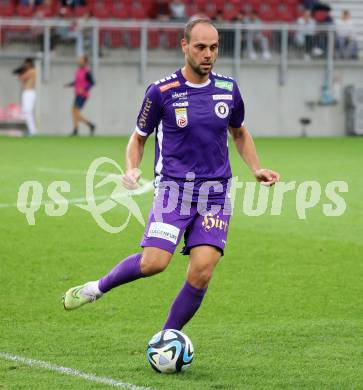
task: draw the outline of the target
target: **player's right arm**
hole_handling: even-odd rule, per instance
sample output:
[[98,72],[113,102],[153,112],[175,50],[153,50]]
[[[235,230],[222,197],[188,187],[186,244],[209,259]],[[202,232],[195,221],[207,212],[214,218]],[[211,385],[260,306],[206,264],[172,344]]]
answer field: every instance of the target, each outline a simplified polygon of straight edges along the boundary
[[137,188],[137,183],[141,176],[141,172],[139,168],[142,158],[146,141],[149,135],[152,134],[155,129],[158,125],[161,119],[162,112],[161,97],[161,93],[158,87],[153,83],[147,90],[137,120],[137,124],[135,130],[129,140],[126,151],[126,172],[123,178],[123,184],[126,188],[133,189]]
[[126,151],[126,172],[123,178],[123,184],[126,188],[131,189],[137,188],[137,183],[141,176],[141,172],[139,168],[138,168],[141,162],[144,150],[144,146],[146,142],[147,138],[138,134],[135,130],[129,140]]

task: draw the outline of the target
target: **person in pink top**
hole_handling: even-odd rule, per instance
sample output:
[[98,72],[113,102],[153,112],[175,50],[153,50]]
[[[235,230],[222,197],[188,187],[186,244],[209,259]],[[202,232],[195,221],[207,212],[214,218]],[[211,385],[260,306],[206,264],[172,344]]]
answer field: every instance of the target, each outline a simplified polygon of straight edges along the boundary
[[75,74],[75,78],[73,82],[66,84],[67,87],[73,87],[75,92],[75,96],[74,103],[72,108],[73,126],[74,124],[73,132],[70,134],[73,136],[78,136],[78,126],[80,122],[85,123],[89,127],[90,135],[93,136],[96,128],[95,124],[93,123],[82,115],[81,111],[90,95],[90,91],[94,84],[94,80],[91,72],[88,66],[88,60],[86,56],[80,56],[78,62],[78,67]]

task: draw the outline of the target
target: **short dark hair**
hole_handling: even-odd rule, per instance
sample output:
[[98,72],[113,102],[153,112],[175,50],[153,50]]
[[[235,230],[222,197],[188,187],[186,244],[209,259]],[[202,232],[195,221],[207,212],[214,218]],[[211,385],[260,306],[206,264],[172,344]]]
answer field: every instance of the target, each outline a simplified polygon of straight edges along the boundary
[[24,64],[28,65],[32,67],[34,66],[34,62],[33,58],[28,57],[28,59],[27,57],[24,61]]
[[207,17],[198,17],[194,18],[192,17],[186,24],[184,28],[184,38],[188,43],[190,42],[191,34],[192,29],[198,24],[202,24],[201,23],[209,25],[215,28],[215,27],[212,21]]

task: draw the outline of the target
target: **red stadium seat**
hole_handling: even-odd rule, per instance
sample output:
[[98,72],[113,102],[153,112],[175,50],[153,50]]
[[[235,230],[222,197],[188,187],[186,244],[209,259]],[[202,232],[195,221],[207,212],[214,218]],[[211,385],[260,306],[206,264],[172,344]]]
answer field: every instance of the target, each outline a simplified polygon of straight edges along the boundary
[[[33,15],[33,6],[26,6],[18,5],[16,8],[16,12],[18,17],[25,18],[31,18]],[[16,33],[14,34],[21,33],[25,35],[23,36],[28,36],[32,29],[26,26],[10,26],[5,29],[6,33]]]
[[319,11],[315,11],[313,14],[314,19],[319,23],[323,23],[325,21],[329,14],[329,11],[323,10],[317,10]]
[[265,0],[264,2],[269,5],[270,5],[275,8],[282,2],[279,0]]
[[36,16],[39,17],[43,17],[45,18],[52,17],[55,15],[54,8],[50,5],[45,4],[37,6],[35,13]]
[[111,34],[111,47],[114,48],[122,47],[123,45],[123,35],[121,31],[113,31]]
[[130,17],[134,19],[145,19],[148,17],[147,10],[146,8],[145,10],[144,4],[140,1],[134,1],[133,3],[132,1],[130,12]]
[[130,44],[131,48],[139,48],[141,43],[141,35],[139,30],[132,30],[130,36]]
[[277,14],[276,9],[271,6],[267,4],[262,4],[259,9],[258,11],[259,17],[262,21],[267,22],[271,22],[276,21],[277,17]]
[[298,0],[283,0],[283,4],[289,5],[291,6],[298,7],[298,6],[300,3],[300,1]]
[[128,45],[128,46],[132,48],[136,48],[140,47],[141,41],[141,37],[140,30],[138,29],[126,29],[124,35],[125,33],[125,41]]
[[259,0],[247,0],[242,4],[242,8],[243,10],[246,6],[247,7],[251,10],[257,11],[259,8],[261,4],[261,1]]
[[243,4],[241,6],[241,12],[243,12],[249,14],[251,13],[253,9],[252,5],[248,2],[243,2]]
[[[146,12],[147,18],[148,18],[152,17],[153,13],[153,9],[155,1],[153,0],[140,0]],[[130,2],[133,3],[133,1]]]
[[210,2],[205,5],[204,10],[205,15],[212,19],[215,18],[216,15],[219,10],[217,5],[216,2]]
[[15,11],[15,7],[12,1],[9,1],[5,2],[1,2],[0,5],[0,16],[3,17],[10,17],[14,15]]
[[[210,1],[204,0],[194,0],[195,4],[199,7],[200,10],[204,10],[205,7]],[[213,1],[213,0],[211,1],[212,3]]]
[[214,0],[213,2],[216,6],[217,10],[220,11],[222,10],[225,3],[225,0]]
[[168,29],[167,31],[166,29],[167,43],[167,48],[172,49],[179,47],[181,38],[182,38],[183,33],[181,30],[175,29]]
[[111,10],[111,17],[119,19],[125,19],[130,17],[130,4],[129,2],[119,1],[115,1],[112,3]]
[[119,28],[107,28],[103,29],[100,29],[99,36],[99,41],[101,46],[105,46],[113,48],[118,48],[123,46],[124,42],[123,32],[124,31]]
[[294,8],[292,7],[287,6],[283,4],[281,4],[277,9],[277,15],[276,15],[278,20],[284,22],[291,23],[295,22],[296,18],[296,13]]
[[33,16],[33,10],[34,12],[33,6],[30,6],[18,5],[16,11],[17,12],[17,16],[25,18],[28,18]]
[[159,39],[160,33],[158,30],[154,29],[149,29],[148,32],[148,47],[151,48],[157,48],[159,45]]
[[90,8],[87,6],[78,6],[74,8],[74,16],[79,17],[81,17],[90,13]]
[[223,15],[223,19],[227,21],[234,19],[240,11],[240,8],[239,3],[235,2],[226,2],[224,6],[222,11]]
[[190,3],[186,4],[186,13],[188,17],[191,17],[202,11],[198,6],[196,3]]
[[100,19],[106,19],[110,17],[111,15],[111,8],[108,4],[103,2],[97,1],[91,6],[91,11],[93,16]]

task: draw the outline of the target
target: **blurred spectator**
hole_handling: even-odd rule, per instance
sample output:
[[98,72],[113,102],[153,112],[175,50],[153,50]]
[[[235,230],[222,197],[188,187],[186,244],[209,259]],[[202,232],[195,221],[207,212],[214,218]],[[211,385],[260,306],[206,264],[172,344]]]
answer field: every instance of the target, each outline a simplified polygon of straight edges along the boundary
[[351,19],[349,10],[343,10],[340,18],[336,22],[336,42],[337,56],[338,58],[353,59],[358,59],[358,46],[357,44],[355,27],[353,22]]
[[26,6],[35,6],[33,7],[41,5],[45,2],[42,0],[20,0],[19,3],[19,5]]
[[[235,35],[234,30],[228,30],[220,28],[218,28],[219,42],[219,46],[218,50],[220,56],[227,56],[232,55],[234,48],[234,39]],[[219,10],[220,11],[217,11],[214,18],[212,19],[217,23],[221,23],[225,22],[225,21],[223,17],[223,12]]]
[[62,0],[61,3],[62,6],[65,7],[72,7],[72,8],[80,6],[86,6],[86,0]]
[[27,58],[20,67],[14,70],[13,72],[21,83],[23,92],[22,93],[22,110],[27,126],[27,135],[31,136],[37,133],[37,129],[35,124],[34,115],[34,110],[36,99],[36,94],[35,90],[36,82],[36,70],[34,66],[33,58]]
[[[78,58],[84,56],[84,26],[87,20],[89,19],[90,15],[89,13],[85,13],[82,17],[78,17],[73,19],[70,26],[62,26],[56,28],[56,38],[57,42],[61,41],[66,42],[71,41],[75,41],[75,54]],[[59,15],[62,19],[67,11],[63,6],[60,10]]]
[[36,1],[36,4],[37,8],[35,9],[34,16],[38,18],[44,18],[51,15],[52,6],[52,0],[42,0],[40,1]]
[[156,1],[155,10],[156,18],[161,21],[169,21],[170,19],[170,11],[169,4],[167,0],[158,0]]
[[79,124],[82,123],[86,124],[88,126],[91,136],[93,136],[95,131],[96,126],[88,119],[82,115],[81,111],[83,108],[90,95],[90,91],[94,85],[94,80],[91,72],[88,66],[88,59],[85,55],[78,58],[78,67],[76,71],[74,81],[71,82],[65,85],[65,87],[73,87],[74,89],[75,97],[72,109],[73,127],[74,125],[73,132],[70,134],[73,136],[77,136],[79,132]]
[[[316,56],[326,55],[328,47],[328,35],[327,31],[320,31],[316,33],[317,46],[313,49],[312,54]],[[314,18],[318,21],[318,25],[330,25],[334,24],[334,21],[330,13],[330,6],[326,9],[322,10],[314,11]]]
[[176,21],[186,21],[187,17],[186,12],[186,8],[184,2],[181,0],[172,0],[169,5],[170,15],[171,19],[172,19]]
[[296,32],[295,39],[296,45],[300,48],[304,48],[304,53],[305,59],[308,59],[316,46],[316,40],[315,33],[316,23],[312,16],[310,9],[306,9],[301,17],[297,18],[297,24],[302,27]]
[[312,11],[316,11],[321,10],[326,11],[330,11],[330,6],[317,0],[303,0],[302,5],[303,3],[304,9],[306,9]]
[[[247,49],[249,58],[253,60],[257,58],[257,53],[256,49],[261,50],[263,59],[270,59],[271,55],[269,49],[269,43],[268,39],[261,30],[253,31],[249,30],[247,34]],[[250,16],[245,18],[246,22],[250,24],[254,24],[257,26],[261,25],[262,23],[258,16],[258,14],[256,11],[252,11]]]

